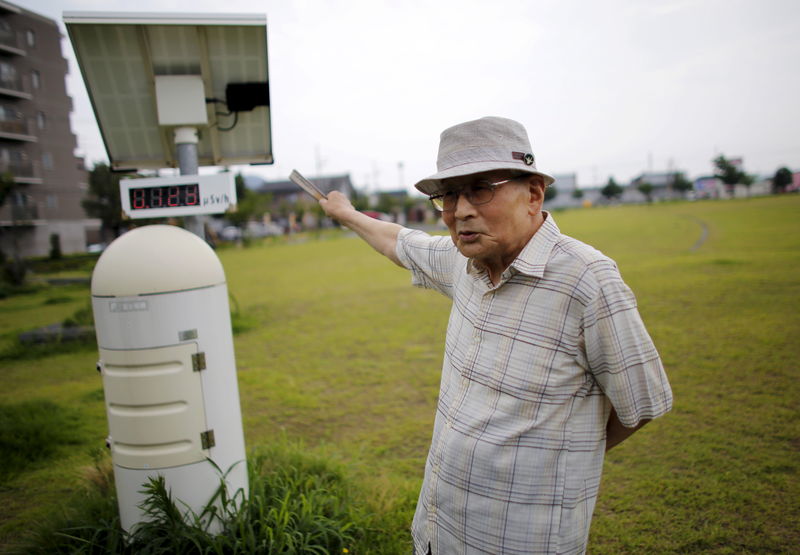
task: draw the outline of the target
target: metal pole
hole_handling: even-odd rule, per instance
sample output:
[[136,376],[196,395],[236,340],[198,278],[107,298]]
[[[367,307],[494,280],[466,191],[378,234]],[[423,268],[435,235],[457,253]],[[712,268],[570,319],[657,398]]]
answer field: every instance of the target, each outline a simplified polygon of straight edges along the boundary
[[[175,139],[180,175],[198,175],[198,155],[197,148],[198,138],[197,129],[193,127],[179,127],[175,129]],[[200,215],[198,216],[188,216],[185,218],[186,224],[186,229],[203,239],[206,240],[205,226],[206,220],[205,216]]]

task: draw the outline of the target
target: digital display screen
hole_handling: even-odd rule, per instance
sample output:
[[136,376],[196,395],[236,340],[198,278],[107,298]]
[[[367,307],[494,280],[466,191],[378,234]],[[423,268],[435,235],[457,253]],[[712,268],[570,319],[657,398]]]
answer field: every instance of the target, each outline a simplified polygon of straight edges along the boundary
[[129,189],[130,210],[154,209],[196,206],[200,205],[199,185],[195,183],[184,184],[150,187],[133,187]]

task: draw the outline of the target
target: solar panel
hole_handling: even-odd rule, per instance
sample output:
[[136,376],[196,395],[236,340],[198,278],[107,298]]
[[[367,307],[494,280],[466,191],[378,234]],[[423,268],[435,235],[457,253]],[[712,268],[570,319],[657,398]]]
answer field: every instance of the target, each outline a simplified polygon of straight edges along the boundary
[[[178,166],[173,136],[174,126],[160,124],[158,116],[155,81],[157,76],[201,76],[206,102],[208,125],[199,125],[198,163],[202,166],[273,163],[269,101],[266,16],[251,14],[177,14],[86,12],[64,12],[64,19],[101,133],[112,169],[156,169]],[[267,95],[250,111],[229,112],[226,105],[226,89],[229,84],[259,83],[258,95]]]

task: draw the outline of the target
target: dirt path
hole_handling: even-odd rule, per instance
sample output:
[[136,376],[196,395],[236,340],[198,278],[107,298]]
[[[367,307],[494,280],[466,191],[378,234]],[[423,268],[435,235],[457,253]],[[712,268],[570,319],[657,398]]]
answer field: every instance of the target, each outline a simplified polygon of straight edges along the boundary
[[709,235],[709,228],[708,224],[704,221],[696,217],[692,216],[687,216],[701,227],[701,234],[699,238],[689,250],[693,252],[699,249],[704,244],[707,239]]

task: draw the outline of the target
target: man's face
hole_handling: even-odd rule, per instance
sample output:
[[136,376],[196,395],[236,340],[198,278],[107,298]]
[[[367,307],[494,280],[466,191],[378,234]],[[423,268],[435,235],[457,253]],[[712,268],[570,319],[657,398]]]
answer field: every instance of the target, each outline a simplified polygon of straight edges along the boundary
[[[540,179],[533,175],[523,177],[497,187],[490,203],[472,205],[464,195],[459,195],[454,210],[442,212],[443,220],[448,227],[453,242],[464,256],[474,259],[489,269],[501,272],[513,261],[541,224],[541,210],[544,194]],[[443,189],[458,191],[479,181],[497,182],[511,178],[513,173],[506,171],[493,171],[443,180]]]

